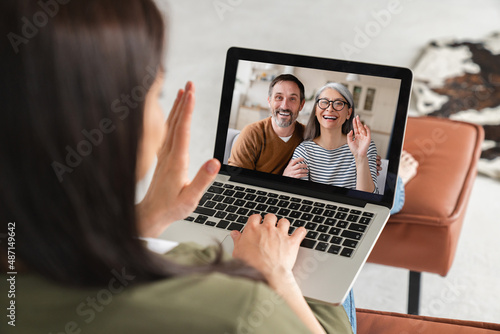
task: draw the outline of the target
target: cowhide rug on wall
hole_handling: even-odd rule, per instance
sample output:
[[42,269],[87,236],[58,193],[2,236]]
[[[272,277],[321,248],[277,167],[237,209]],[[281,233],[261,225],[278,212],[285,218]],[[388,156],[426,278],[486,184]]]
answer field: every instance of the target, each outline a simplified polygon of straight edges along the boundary
[[482,154],[478,166],[479,172],[500,180],[500,33],[498,32],[480,40],[447,40],[433,41],[425,48],[414,69],[414,94],[417,112],[423,115],[428,115],[442,117],[474,123],[482,125],[485,131],[485,137]]

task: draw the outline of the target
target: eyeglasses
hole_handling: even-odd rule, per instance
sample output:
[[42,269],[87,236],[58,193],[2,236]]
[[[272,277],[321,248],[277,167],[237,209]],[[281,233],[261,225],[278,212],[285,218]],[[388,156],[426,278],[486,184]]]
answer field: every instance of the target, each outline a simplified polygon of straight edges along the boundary
[[349,107],[349,103],[345,102],[346,101],[338,100],[332,101],[325,98],[321,98],[323,99],[318,99],[317,102],[318,107],[323,110],[326,110],[330,105],[331,104],[334,110],[339,111],[343,110],[343,109],[347,104]]

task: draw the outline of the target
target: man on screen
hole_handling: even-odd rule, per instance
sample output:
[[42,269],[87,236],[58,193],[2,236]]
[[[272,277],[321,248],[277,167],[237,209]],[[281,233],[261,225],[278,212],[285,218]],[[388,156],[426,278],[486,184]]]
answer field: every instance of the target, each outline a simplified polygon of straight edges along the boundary
[[268,102],[272,116],[245,126],[232,148],[228,164],[234,166],[270,173],[288,176],[293,176],[289,173],[301,176],[307,175],[307,170],[302,168],[303,164],[297,164],[302,158],[290,162],[294,150],[303,140],[304,125],[296,121],[299,113],[303,108],[305,100],[304,86],[300,80],[291,74],[280,74],[270,84],[268,95]]

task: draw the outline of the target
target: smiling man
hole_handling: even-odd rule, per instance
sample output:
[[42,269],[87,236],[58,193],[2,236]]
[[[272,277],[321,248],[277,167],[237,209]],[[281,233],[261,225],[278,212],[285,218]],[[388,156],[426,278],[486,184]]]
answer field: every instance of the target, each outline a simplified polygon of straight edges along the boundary
[[296,147],[303,141],[304,125],[296,121],[299,113],[305,104],[304,86],[299,79],[290,74],[283,74],[276,77],[270,84],[268,96],[268,102],[272,116],[244,127],[232,148],[228,164],[234,166],[276,174],[282,174],[287,166]]

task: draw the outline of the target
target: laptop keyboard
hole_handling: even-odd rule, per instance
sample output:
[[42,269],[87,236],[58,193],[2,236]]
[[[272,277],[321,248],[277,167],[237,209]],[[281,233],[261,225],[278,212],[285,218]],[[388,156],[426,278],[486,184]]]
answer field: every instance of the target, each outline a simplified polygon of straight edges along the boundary
[[304,226],[308,232],[300,246],[351,258],[374,216],[373,213],[315,201],[248,188],[227,183],[214,182],[203,196],[195,211],[186,220],[222,229],[242,231],[249,216],[253,214],[259,214],[263,216],[268,213],[274,213],[278,218],[287,218],[290,222],[289,235],[298,227]]

